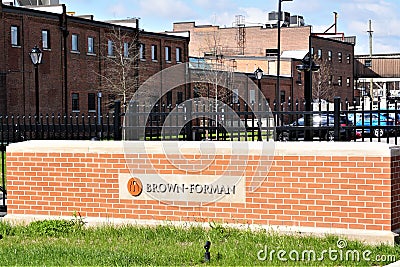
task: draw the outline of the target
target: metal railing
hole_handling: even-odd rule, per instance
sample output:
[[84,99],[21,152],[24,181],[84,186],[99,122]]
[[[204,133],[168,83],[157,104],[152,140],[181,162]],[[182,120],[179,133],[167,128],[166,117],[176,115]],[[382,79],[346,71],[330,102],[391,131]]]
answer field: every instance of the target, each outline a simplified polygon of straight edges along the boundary
[[[241,103],[221,104],[217,107],[212,105],[194,101],[190,104],[170,105],[158,105],[151,107],[136,105],[126,116],[127,125],[123,128],[125,139],[132,140],[215,140],[232,141],[236,140],[247,141],[268,141],[272,139],[276,141],[299,141],[303,140],[311,141],[376,141],[397,144],[400,131],[400,111],[394,107],[398,106],[396,102],[385,102],[381,101],[377,103],[363,101],[357,102],[342,101],[337,97],[334,103],[325,103],[321,100],[313,104],[313,111],[304,111],[306,105],[300,101],[282,103],[279,112],[274,103],[270,112],[259,104],[245,104]],[[309,140],[306,136],[312,136]],[[170,119],[171,115],[175,119]],[[309,123],[304,122],[308,119]]]

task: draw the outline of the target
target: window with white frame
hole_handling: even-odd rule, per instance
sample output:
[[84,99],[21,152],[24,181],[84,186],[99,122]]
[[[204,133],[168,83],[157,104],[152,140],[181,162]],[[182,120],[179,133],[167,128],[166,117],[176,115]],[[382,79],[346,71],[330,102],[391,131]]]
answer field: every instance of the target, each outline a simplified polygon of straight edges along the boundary
[[72,34],[71,41],[72,39],[72,43],[71,47],[72,51],[79,51],[79,41],[78,34]]
[[342,76],[339,76],[338,79],[338,86],[342,86]]
[[155,61],[157,60],[157,45],[152,45],[151,48],[151,59]]
[[347,77],[346,82],[347,87],[350,87],[350,77]]
[[170,62],[171,62],[171,47],[169,46],[165,46],[165,61]]
[[124,42],[123,44],[123,48],[124,58],[129,58],[129,44],[128,42]]
[[42,48],[45,49],[49,49],[51,48],[50,41],[50,31],[45,29],[43,30],[42,31]]
[[321,59],[322,57],[322,49],[318,49],[317,56],[318,59]]
[[338,62],[341,63],[342,63],[342,52],[338,52]]
[[249,102],[252,104],[256,103],[255,102],[255,89],[251,89],[249,93],[250,93],[249,96]]
[[11,45],[14,46],[20,46],[20,35],[19,26],[11,26]]
[[176,50],[176,61],[177,63],[182,62],[182,49],[179,47],[177,47]]
[[329,50],[328,53],[328,60],[331,61],[332,61],[332,51]]
[[88,43],[87,52],[90,54],[94,54],[94,38],[92,37],[88,37]]
[[145,44],[141,43],[139,47],[139,58],[143,60],[145,59]]
[[107,45],[107,55],[109,56],[113,56],[114,54],[114,45],[112,40],[108,40]]
[[232,102],[235,103],[239,103],[239,91],[236,87],[236,89],[233,89],[232,92]]

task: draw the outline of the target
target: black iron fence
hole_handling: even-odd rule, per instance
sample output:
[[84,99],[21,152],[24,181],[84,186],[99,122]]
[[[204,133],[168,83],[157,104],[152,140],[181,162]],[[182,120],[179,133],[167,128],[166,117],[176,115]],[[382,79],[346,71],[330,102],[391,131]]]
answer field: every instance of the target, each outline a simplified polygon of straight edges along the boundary
[[298,141],[302,140],[313,141],[376,141],[397,144],[400,133],[400,104],[395,101],[386,101],[380,100],[375,102],[371,99],[363,99],[359,101],[343,101],[336,97],[334,104],[321,101],[313,103],[312,111],[305,111],[305,104],[301,101],[282,103],[279,109],[273,102],[271,106],[271,111],[262,104],[247,104],[243,103],[219,104],[197,101],[178,105],[162,105],[151,107],[135,104],[131,105],[125,118],[127,122],[123,130],[124,138],[134,140],[194,140],[259,141],[263,140],[288,141]]

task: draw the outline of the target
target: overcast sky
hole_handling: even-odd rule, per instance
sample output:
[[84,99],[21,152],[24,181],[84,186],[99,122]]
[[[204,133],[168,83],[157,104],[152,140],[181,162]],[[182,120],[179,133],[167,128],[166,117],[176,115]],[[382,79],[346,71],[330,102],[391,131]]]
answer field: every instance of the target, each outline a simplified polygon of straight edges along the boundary
[[[278,0],[253,0],[249,1],[237,0],[113,0],[60,0],[61,3],[65,3],[68,11],[75,11],[77,15],[93,14],[96,20],[117,19],[122,19],[130,17],[140,17],[140,28],[149,31],[159,32],[172,30],[172,22],[193,21],[197,24],[211,24],[228,27],[233,25],[236,15],[243,15],[248,26],[266,22],[267,13],[278,10]],[[355,49],[356,54],[369,54],[368,21],[372,19],[373,41],[373,54],[394,53],[400,53],[400,0],[296,0],[282,2],[282,10],[287,11],[294,15],[303,15],[306,25],[313,25],[313,32],[323,32],[335,22],[333,12],[338,12],[338,19],[337,32],[344,32],[346,36],[357,36],[357,43]]]

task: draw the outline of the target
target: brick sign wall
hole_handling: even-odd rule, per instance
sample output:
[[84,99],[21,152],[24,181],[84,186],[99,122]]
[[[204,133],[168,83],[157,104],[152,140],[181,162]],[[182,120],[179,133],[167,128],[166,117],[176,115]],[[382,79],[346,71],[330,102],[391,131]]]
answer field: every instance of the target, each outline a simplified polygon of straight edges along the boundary
[[102,221],[125,220],[145,223],[169,221],[184,222],[221,222],[235,224],[245,224],[292,229],[303,231],[354,234],[358,233],[384,236],[388,239],[393,239],[393,233],[400,229],[399,197],[400,185],[399,148],[377,143],[321,143],[276,143],[267,149],[273,149],[273,156],[260,152],[261,142],[250,142],[247,150],[233,153],[232,142],[218,142],[212,153],[201,153],[200,146],[206,142],[191,142],[178,153],[169,153],[157,142],[131,142],[127,145],[122,142],[56,141],[31,141],[9,145],[7,151],[8,219],[70,216],[77,211],[85,218]]

